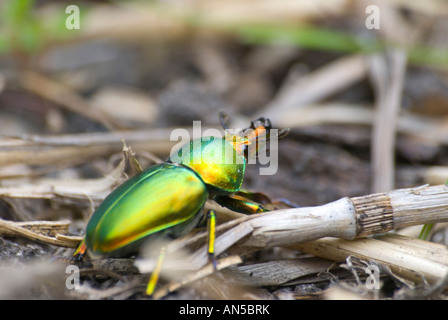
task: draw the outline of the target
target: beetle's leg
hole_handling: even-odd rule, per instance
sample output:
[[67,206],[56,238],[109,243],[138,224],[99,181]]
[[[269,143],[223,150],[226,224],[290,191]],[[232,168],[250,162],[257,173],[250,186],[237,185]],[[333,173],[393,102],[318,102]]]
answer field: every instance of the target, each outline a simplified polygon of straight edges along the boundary
[[87,248],[86,248],[85,244],[85,240],[83,239],[76,250],[73,255],[68,257],[66,256],[55,256],[50,259],[50,262],[57,261],[61,262],[62,263],[77,263],[82,262],[83,259],[86,253]]
[[216,269],[217,265],[215,257],[215,246],[216,224],[216,215],[214,211],[215,210],[209,210],[207,214],[207,221],[208,237],[207,241],[208,245],[208,251],[207,249],[209,259],[213,266],[216,271]]
[[76,250],[73,255],[68,257],[66,256],[55,256],[50,259],[50,261],[58,261],[64,263],[77,263],[82,262],[87,250],[85,243],[85,240],[83,239]]
[[282,199],[271,200],[268,196],[263,193],[257,192],[253,192],[242,190],[239,191],[235,193],[238,195],[247,199],[254,202],[259,203],[272,210],[274,209],[285,208],[295,208],[299,207],[298,205],[294,203],[287,199],[282,198]]
[[258,192],[254,192],[243,190],[240,190],[234,194],[237,195],[250,201],[265,205],[265,204],[269,204],[273,202],[268,196],[263,193]]
[[86,245],[85,244],[85,240],[84,238],[74,253],[70,260],[80,261],[82,261],[86,253],[87,249]]
[[162,246],[155,269],[154,270],[151,275],[150,279],[147,286],[146,293],[149,296],[153,294],[156,285],[158,281],[161,270],[162,264],[164,260],[166,253],[166,247]]
[[245,198],[235,194],[233,195],[227,195],[223,196],[221,195],[213,197],[215,201],[222,206],[234,211],[246,214],[250,214],[270,211],[265,208],[260,204],[252,202]]
[[[215,252],[214,250],[215,242],[216,218],[214,210],[209,210],[207,214],[208,243],[207,250],[209,259],[216,270],[217,264],[214,256]],[[157,263],[155,268],[151,275],[150,279],[147,286],[146,293],[149,296],[153,294],[156,285],[158,281],[162,266],[166,253],[166,248],[164,245],[161,249]]]

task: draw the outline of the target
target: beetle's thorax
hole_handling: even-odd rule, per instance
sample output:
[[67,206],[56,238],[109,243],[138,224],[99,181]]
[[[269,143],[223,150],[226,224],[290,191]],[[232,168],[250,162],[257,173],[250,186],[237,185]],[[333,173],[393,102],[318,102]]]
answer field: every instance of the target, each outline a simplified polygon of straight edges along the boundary
[[246,160],[240,149],[236,148],[234,144],[225,139],[216,137],[202,137],[194,140],[183,146],[170,157],[170,161],[186,166],[192,169],[206,184],[218,189],[228,192],[234,192],[239,190],[242,184],[246,165]]

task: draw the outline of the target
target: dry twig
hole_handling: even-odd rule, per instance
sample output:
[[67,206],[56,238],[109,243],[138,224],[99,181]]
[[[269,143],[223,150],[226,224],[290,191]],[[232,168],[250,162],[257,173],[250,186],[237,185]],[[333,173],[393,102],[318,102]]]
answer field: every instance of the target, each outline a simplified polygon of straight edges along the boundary
[[51,165],[56,164],[60,165],[69,164],[84,163],[87,159],[91,159],[99,156],[106,157],[114,153],[121,152],[123,139],[136,150],[144,150],[151,153],[167,155],[170,151],[177,141],[170,141],[170,135],[173,130],[172,128],[149,130],[88,133],[59,135],[25,135],[21,137],[2,137],[0,140],[0,166],[16,164],[45,165]]
[[53,80],[39,74],[27,71],[27,72],[22,74],[22,83],[25,88],[30,91],[62,106],[73,112],[77,113],[89,119],[102,124],[109,129],[120,128],[116,121],[97,109],[91,107],[89,102],[74,92]]
[[373,127],[372,152],[373,182],[372,188],[373,192],[381,192],[394,189],[395,144],[396,124],[401,105],[401,94],[404,78],[406,66],[406,53],[400,50],[396,49],[391,51],[385,57],[378,55],[371,56],[371,77],[376,93],[376,115]]
[[328,238],[321,239],[307,243],[293,245],[293,248],[319,257],[341,262],[346,260],[346,258],[353,255],[363,259],[374,260],[391,268],[392,271],[400,275],[417,283],[423,283],[427,281],[434,283],[448,275],[448,249],[442,245],[409,237],[402,236],[395,234],[389,234],[376,238],[369,238],[352,241],[340,239]]
[[71,221],[65,220],[56,222],[48,221],[17,222],[0,219],[0,235],[7,235],[22,236],[32,240],[58,246],[73,248],[77,247],[82,238],[75,236],[69,236],[65,235],[68,231],[68,227]]
[[[216,254],[220,254],[238,242],[238,248],[242,253],[249,248],[261,248],[277,246],[289,246],[299,243],[311,241],[326,237],[335,237],[348,240],[382,233],[407,226],[448,221],[448,185],[424,186],[415,188],[399,189],[388,192],[353,198],[343,198],[339,200],[322,206],[279,210],[257,215],[248,216],[223,224],[218,228],[217,232],[226,231],[217,238],[215,249]],[[192,260],[195,265],[202,266],[207,262],[206,248],[202,248],[193,255]]]
[[363,78],[367,74],[367,69],[364,56],[356,55],[339,59],[304,77],[296,80],[292,83],[287,83],[284,88],[280,90],[277,96],[265,107],[258,113],[258,116],[270,118],[274,123],[279,122],[281,114],[293,109],[302,108],[310,104],[315,103],[334,93],[339,91],[343,88],[349,86]]

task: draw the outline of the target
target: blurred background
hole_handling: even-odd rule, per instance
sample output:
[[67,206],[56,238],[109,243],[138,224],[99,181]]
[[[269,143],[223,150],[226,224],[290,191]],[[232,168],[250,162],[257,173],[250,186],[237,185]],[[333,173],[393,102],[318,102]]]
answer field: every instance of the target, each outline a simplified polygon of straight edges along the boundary
[[[77,1],[2,0],[0,8],[0,218],[13,221],[67,219],[74,221],[72,233],[80,234],[92,207],[110,191],[107,187],[91,190],[85,186],[53,193],[43,181],[64,181],[102,178],[113,171],[125,140],[145,166],[152,164],[155,158],[166,159],[174,143],[169,138],[173,128],[191,129],[193,120],[201,120],[203,128],[220,126],[217,112],[224,111],[229,115],[230,127],[243,128],[260,116],[270,118],[275,128],[291,128],[290,134],[279,142],[279,170],[274,176],[261,176],[256,165],[249,165],[244,185],[247,190],[262,192],[274,199],[285,199],[299,206],[321,205],[346,196],[350,197],[425,184],[444,184],[448,175],[448,44],[448,1],[281,0]],[[30,243],[23,245],[2,238],[4,266],[18,260],[17,251],[24,257],[37,256],[50,250]],[[434,242],[448,243],[447,227],[439,226],[432,234]]]

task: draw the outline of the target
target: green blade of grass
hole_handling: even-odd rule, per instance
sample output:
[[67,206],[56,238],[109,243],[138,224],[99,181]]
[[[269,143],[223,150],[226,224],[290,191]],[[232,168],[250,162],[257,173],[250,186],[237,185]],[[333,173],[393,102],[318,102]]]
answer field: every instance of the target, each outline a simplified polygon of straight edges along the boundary
[[388,47],[392,46],[404,48],[408,53],[408,62],[412,64],[423,65],[435,67],[448,68],[448,48],[438,47],[433,47],[417,44],[413,45],[409,44],[388,43],[373,36],[369,38],[357,36],[346,32],[339,31],[310,26],[271,26],[267,25],[261,26],[255,26],[251,25],[234,27],[233,30],[240,38],[244,42],[252,44],[272,44],[281,43],[289,45],[300,46],[309,49],[333,51],[351,53],[364,53],[368,54],[381,51]]
[[422,228],[422,229],[418,238],[422,240],[428,240],[429,235],[434,225],[435,224],[425,224]]
[[234,31],[240,36],[243,41],[256,44],[279,43],[300,46],[311,49],[351,52],[363,52],[379,50],[381,46],[378,42],[373,39],[366,41],[353,36],[347,33],[332,30],[317,28],[310,26],[293,27],[287,26],[239,26]]

